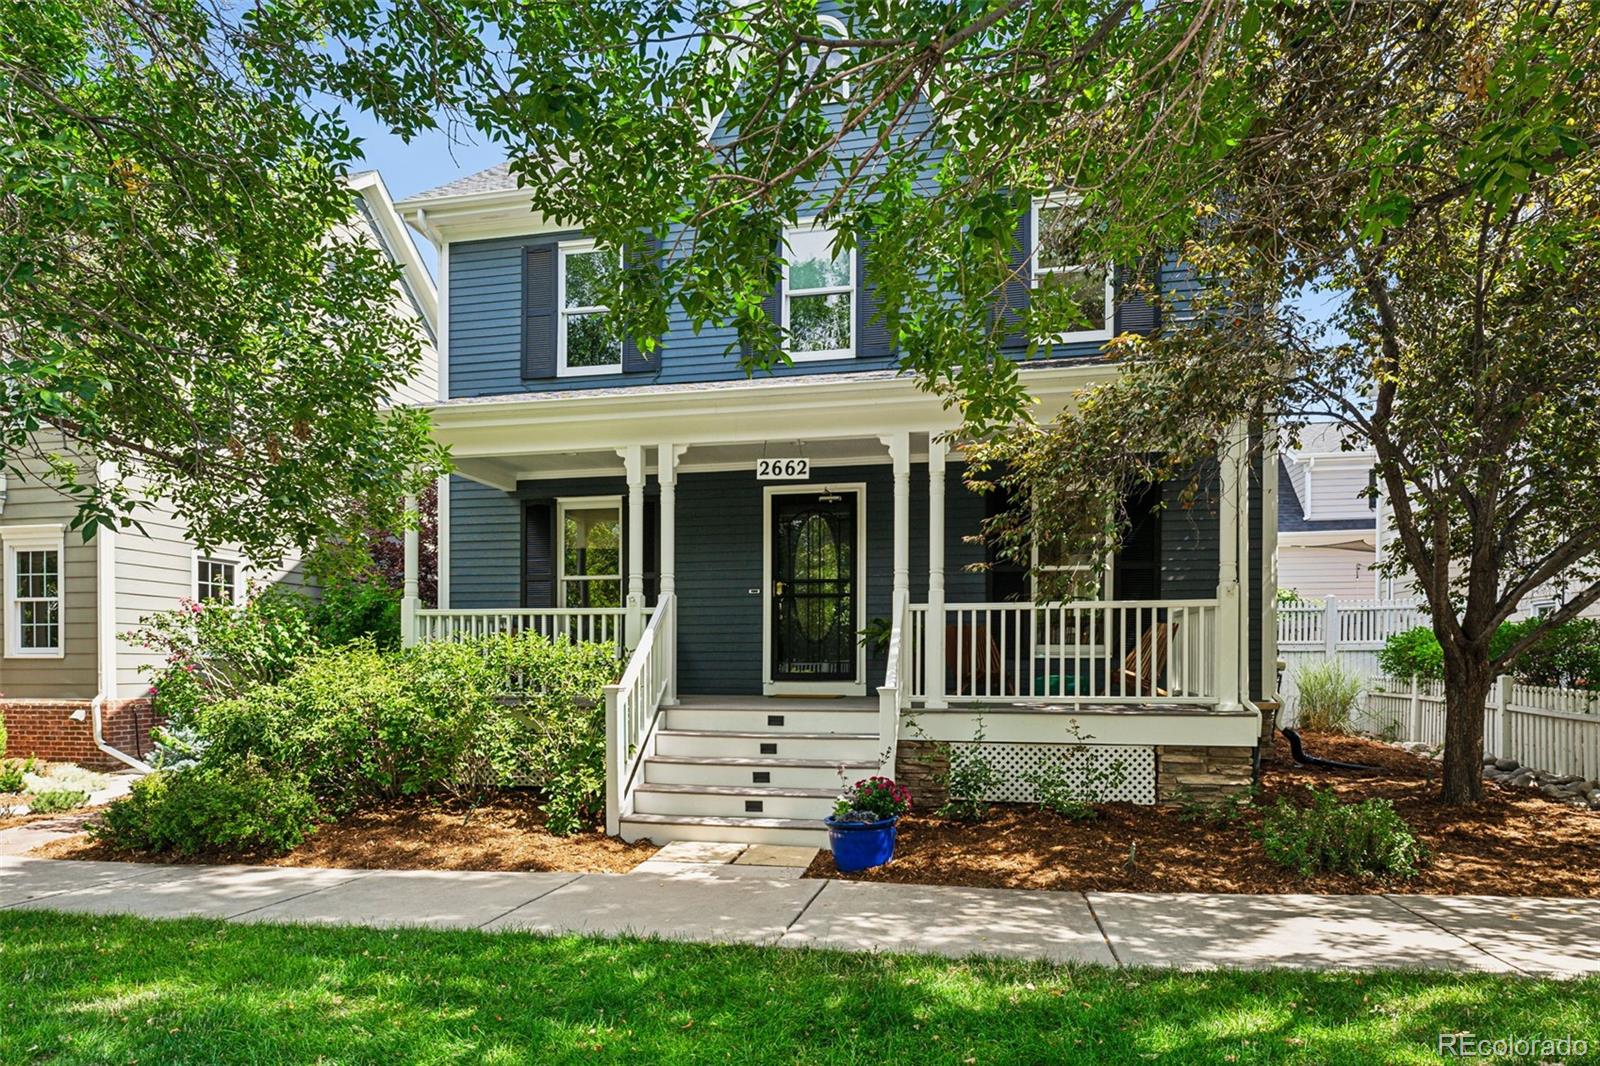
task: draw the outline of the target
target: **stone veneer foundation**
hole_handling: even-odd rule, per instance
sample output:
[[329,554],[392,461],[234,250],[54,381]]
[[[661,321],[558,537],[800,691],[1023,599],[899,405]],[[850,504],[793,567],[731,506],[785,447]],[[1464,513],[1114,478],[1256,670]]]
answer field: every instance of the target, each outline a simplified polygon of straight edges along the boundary
[[[100,769],[121,768],[124,764],[99,749],[93,741],[92,701],[52,699],[0,699],[0,712],[3,716],[7,732],[6,757],[13,758],[35,756],[41,759],[72,762],[85,767]],[[156,723],[149,699],[106,701],[102,708],[103,737],[106,743],[128,754],[141,757],[153,748],[148,734]],[[82,721],[72,716],[81,711]]]

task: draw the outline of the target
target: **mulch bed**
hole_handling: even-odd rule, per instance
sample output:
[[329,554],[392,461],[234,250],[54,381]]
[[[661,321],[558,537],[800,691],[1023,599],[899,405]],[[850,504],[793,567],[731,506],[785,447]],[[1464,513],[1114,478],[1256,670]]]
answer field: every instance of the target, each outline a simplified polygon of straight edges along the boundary
[[988,821],[974,825],[914,812],[901,820],[894,861],[861,874],[839,875],[827,850],[820,853],[805,876],[889,882],[1065,890],[1343,894],[1375,892],[1600,897],[1600,812],[1581,811],[1524,791],[1509,791],[1486,782],[1484,802],[1464,811],[1438,805],[1439,764],[1364,738],[1313,734],[1305,738],[1308,751],[1322,757],[1377,766],[1379,772],[1317,771],[1295,767],[1281,736],[1263,761],[1261,804],[1270,805],[1281,795],[1303,802],[1307,785],[1331,789],[1343,800],[1388,797],[1433,854],[1420,876],[1406,882],[1372,882],[1341,874],[1304,878],[1269,861],[1254,833],[1260,817],[1255,812],[1232,824],[1209,826],[1185,820],[1179,810],[1118,804],[1105,806],[1096,820],[1076,825],[1032,807],[996,804]]
[[627,871],[657,850],[649,843],[630,844],[594,831],[559,837],[544,829],[544,819],[533,797],[509,794],[477,808],[435,803],[402,803],[352,814],[338,823],[323,825],[295,851],[275,857],[246,854],[209,854],[190,858],[124,853],[79,836],[41,846],[31,854],[48,858],[159,862],[245,862],[271,865],[374,869],[396,869],[550,871],[591,873]]

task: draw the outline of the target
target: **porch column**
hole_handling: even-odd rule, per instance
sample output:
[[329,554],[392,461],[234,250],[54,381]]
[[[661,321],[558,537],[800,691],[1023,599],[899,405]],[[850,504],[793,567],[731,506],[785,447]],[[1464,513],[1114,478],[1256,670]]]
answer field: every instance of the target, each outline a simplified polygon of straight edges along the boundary
[[628,498],[628,511],[626,537],[628,571],[624,641],[630,651],[636,646],[643,630],[644,594],[644,511],[645,507],[644,496],[645,478],[644,449],[642,445],[632,445],[617,452],[624,459]]
[[414,646],[417,639],[416,614],[419,604],[420,536],[418,525],[418,506],[416,495],[406,495],[403,503],[405,526],[403,537],[404,557],[403,596],[401,606],[402,644],[406,647]]
[[1247,440],[1242,422],[1231,427],[1219,453],[1220,502],[1219,513],[1219,566],[1215,639],[1215,679],[1219,710],[1238,710],[1241,706],[1242,691],[1240,671],[1241,596],[1239,557],[1240,552],[1241,504],[1246,487],[1242,477]]
[[893,465],[893,502],[894,524],[893,557],[893,618],[891,624],[899,621],[909,598],[909,508],[910,478],[910,438],[909,431],[880,438],[888,448]]
[[945,694],[945,623],[945,466],[948,444],[936,433],[930,433],[928,454],[929,540],[928,608],[926,618],[924,675],[927,707],[935,710],[948,706]]
[[436,493],[436,601],[435,606],[440,609],[449,609],[450,602],[450,475],[446,474],[438,479]]
[[[673,597],[672,611],[676,612],[675,533],[676,470],[679,458],[685,450],[683,446],[663,444],[658,446],[657,465],[660,491],[659,538],[659,588],[657,611],[669,593]],[[668,674],[664,703],[677,704],[676,650],[676,624],[660,632],[667,632],[674,645],[669,654],[672,667]]]

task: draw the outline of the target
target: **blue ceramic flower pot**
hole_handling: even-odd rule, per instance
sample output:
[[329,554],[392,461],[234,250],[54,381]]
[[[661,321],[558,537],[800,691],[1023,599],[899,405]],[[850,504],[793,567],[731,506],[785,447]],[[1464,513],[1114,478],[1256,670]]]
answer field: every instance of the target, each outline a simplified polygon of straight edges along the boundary
[[836,867],[841,872],[855,872],[884,864],[892,858],[896,839],[897,816],[873,822],[840,822],[830,816],[825,819]]

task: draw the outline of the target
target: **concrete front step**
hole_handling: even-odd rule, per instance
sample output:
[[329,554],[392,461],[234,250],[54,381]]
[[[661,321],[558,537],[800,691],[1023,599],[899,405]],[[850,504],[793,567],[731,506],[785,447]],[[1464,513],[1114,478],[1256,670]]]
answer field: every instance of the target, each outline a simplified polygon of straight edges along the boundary
[[690,730],[662,729],[656,734],[656,754],[671,756],[808,758],[853,762],[876,760],[879,738],[876,732],[846,733],[824,732],[788,733],[748,730]]
[[[644,781],[648,784],[766,785],[781,787],[827,788],[836,791],[854,781],[877,772],[878,766],[876,760],[858,760],[841,763],[823,759],[802,759],[767,757],[736,758],[687,756],[671,757],[654,756],[645,762]],[[841,764],[844,776],[840,777]]]
[[803,819],[772,817],[681,816],[636,813],[620,820],[620,835],[627,842],[648,839],[661,843],[678,840],[781,844],[822,848],[828,846],[827,833],[820,819]]
[[664,726],[673,730],[751,731],[778,733],[863,733],[874,731],[878,726],[876,710],[832,708],[825,706],[813,708],[788,706],[766,707],[758,703],[747,706],[724,704],[706,705],[683,703],[667,708]]
[[634,795],[635,811],[648,814],[727,817],[764,817],[822,819],[832,812],[837,796],[837,790],[770,786],[685,784],[645,784],[636,789]]

